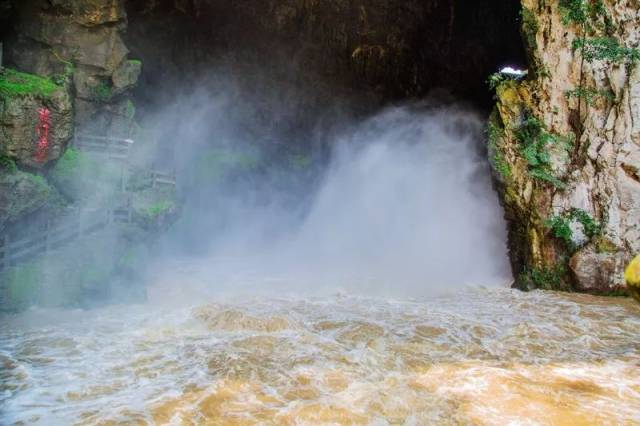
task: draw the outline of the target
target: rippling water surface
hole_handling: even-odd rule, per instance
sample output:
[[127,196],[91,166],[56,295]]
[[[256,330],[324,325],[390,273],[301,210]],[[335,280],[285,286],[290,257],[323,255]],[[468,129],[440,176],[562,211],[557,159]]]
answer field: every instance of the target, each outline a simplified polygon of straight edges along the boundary
[[108,307],[96,310],[59,312],[40,310],[0,318],[0,423],[73,424],[443,424],[640,424],[640,310],[631,300],[536,292],[526,294],[506,289],[470,289],[435,297],[401,301],[344,294],[303,298],[293,296],[199,297],[197,303],[180,301],[179,283],[153,291],[148,305]]

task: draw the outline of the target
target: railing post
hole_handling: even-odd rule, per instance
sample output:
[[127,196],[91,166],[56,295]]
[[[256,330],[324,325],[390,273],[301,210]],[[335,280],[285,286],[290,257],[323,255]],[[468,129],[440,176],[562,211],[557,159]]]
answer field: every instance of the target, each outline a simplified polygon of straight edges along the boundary
[[45,254],[49,252],[50,248],[50,234],[49,236],[50,230],[50,219],[47,219],[45,225],[45,245],[44,250],[45,248]]
[[5,269],[9,266],[9,258],[8,260],[9,252],[9,236],[5,234],[2,238],[2,256],[0,259],[0,271],[4,270]]
[[156,185],[156,175],[155,162],[152,166],[151,175],[151,183],[152,189],[155,189]]

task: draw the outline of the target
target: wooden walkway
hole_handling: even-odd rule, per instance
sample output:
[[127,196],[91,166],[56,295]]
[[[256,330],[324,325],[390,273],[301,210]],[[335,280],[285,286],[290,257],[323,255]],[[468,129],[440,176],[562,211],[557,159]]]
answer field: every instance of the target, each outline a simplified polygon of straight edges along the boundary
[[54,226],[48,221],[42,226],[31,231],[30,235],[15,239],[6,234],[0,238],[0,271],[42,254],[58,249],[71,243],[81,237],[92,235],[106,229],[113,220],[114,216],[112,212],[105,214],[96,214],[92,212],[78,213],[78,220]]
[[129,157],[131,149],[135,140],[129,139],[83,134],[76,134],[73,142],[73,146],[80,150],[85,152],[105,155],[110,158],[127,161]]
[[[101,231],[114,224],[127,224],[132,222],[133,212],[131,200],[132,191],[127,191],[123,176],[121,189],[124,193],[128,193],[126,203],[114,209],[108,209],[103,213],[99,214],[95,211],[79,211],[75,218],[64,219],[65,224],[52,226],[51,221],[35,229],[28,235],[18,238],[12,238],[8,235],[0,236],[0,271],[42,254],[58,249],[71,243],[81,237],[89,236]],[[85,152],[106,156],[111,159],[127,161],[135,140],[82,134],[76,134],[73,145],[78,149]],[[153,166],[147,178],[143,181],[143,185],[153,188],[168,187],[175,187],[177,182],[175,173],[169,173],[158,171]]]

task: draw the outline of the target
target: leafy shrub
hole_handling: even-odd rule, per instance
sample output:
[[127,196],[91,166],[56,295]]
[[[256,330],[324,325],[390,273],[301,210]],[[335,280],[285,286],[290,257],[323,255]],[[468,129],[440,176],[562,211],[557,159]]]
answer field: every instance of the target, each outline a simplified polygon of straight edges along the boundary
[[585,235],[590,239],[600,235],[602,229],[601,224],[585,211],[577,208],[573,208],[564,214],[555,216],[545,221],[545,226],[551,229],[553,236],[565,242],[566,246],[573,252],[578,248],[573,240],[573,234],[571,226],[574,223],[580,224]]
[[553,236],[564,241],[567,246],[574,249],[573,234],[570,221],[568,218],[561,216],[555,216],[545,222],[545,226],[551,229]]
[[497,172],[501,175],[504,180],[511,176],[511,169],[500,147],[499,141],[503,134],[504,130],[502,129],[491,120],[490,121],[487,130],[487,134],[489,146],[489,153],[491,157],[491,162]]
[[97,101],[104,102],[108,101],[112,95],[112,89],[110,85],[106,82],[102,81],[92,88],[91,91],[92,95]]
[[602,230],[601,224],[597,221],[585,211],[581,209],[573,208],[570,213],[570,217],[578,222],[582,225],[584,233],[590,238],[600,234]]
[[525,268],[523,272],[518,277],[518,283],[521,288],[528,289],[562,290],[566,290],[568,289],[563,280],[566,273],[566,268],[562,263],[556,264],[558,265],[547,267],[539,267]]
[[503,73],[497,72],[490,75],[487,80],[487,84],[491,90],[495,90],[499,85],[508,80],[507,75],[506,77]]
[[155,218],[175,208],[175,203],[172,201],[166,200],[162,200],[158,202],[147,208],[145,212],[147,216],[151,218]]
[[0,169],[5,171],[11,173],[15,172],[17,169],[17,167],[14,160],[11,158],[5,155],[0,155]]
[[520,126],[515,131],[515,137],[519,143],[521,156],[525,159],[529,167],[529,175],[534,178],[545,181],[558,188],[563,188],[567,185],[553,175],[551,168],[551,157],[548,150],[549,146],[563,142],[566,148],[569,144],[569,138],[554,135],[546,131],[544,124],[535,117],[528,115]]
[[577,98],[584,99],[588,106],[592,106],[596,98],[603,98],[608,100],[612,102],[615,101],[615,95],[609,90],[599,90],[591,88],[586,88],[580,87],[580,88],[569,90],[565,93],[566,99]]
[[582,55],[586,61],[591,62],[596,60],[605,61],[613,63],[630,62],[634,62],[640,60],[640,50],[633,48],[629,48],[620,44],[618,40],[612,37],[588,38],[574,40],[572,46],[574,50],[580,50]]

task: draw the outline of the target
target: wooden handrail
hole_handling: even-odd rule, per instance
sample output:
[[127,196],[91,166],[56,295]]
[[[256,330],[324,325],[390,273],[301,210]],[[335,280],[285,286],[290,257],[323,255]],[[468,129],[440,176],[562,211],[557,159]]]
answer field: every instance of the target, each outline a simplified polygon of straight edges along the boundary
[[130,145],[135,143],[135,141],[129,138],[120,138],[104,136],[84,134],[76,134],[75,137],[76,139],[80,138],[97,140],[101,141],[110,142],[119,142],[126,143]]
[[[42,234],[34,235],[12,241],[7,234],[2,239],[2,245],[0,245],[0,270],[5,269],[28,257],[47,252],[52,249],[61,247],[74,241],[78,238],[84,236],[88,236],[106,228],[111,221],[115,212],[110,211],[107,216],[95,218],[79,224],[65,224],[52,228],[46,227]],[[82,216],[81,212],[78,216]]]

